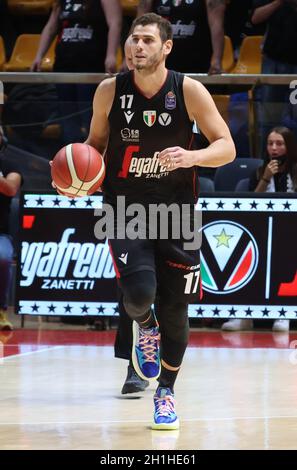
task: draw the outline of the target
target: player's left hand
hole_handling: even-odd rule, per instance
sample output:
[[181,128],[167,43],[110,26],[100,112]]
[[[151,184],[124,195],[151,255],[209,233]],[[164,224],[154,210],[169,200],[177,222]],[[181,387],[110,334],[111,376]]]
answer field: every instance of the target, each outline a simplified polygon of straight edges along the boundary
[[180,147],[170,147],[172,148],[167,148],[160,152],[159,157],[160,164],[165,167],[168,171],[172,171],[181,168],[189,168],[194,166],[193,152],[184,149]]

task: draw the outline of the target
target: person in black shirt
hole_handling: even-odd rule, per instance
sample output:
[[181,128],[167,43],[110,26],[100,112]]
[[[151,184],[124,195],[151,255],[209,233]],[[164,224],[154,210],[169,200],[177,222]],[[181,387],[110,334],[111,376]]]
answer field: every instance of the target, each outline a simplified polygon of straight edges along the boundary
[[[251,19],[253,24],[258,24],[266,22],[266,33],[263,47],[264,59],[263,63],[264,73],[284,73],[276,69],[282,65],[287,69],[287,73],[296,73],[297,61],[296,49],[297,35],[297,0],[253,0],[254,11]],[[275,71],[265,71],[265,59],[267,58],[274,62]]]
[[254,0],[233,0],[226,0],[227,4],[226,9],[224,27],[225,35],[229,36],[232,42],[236,59],[238,58],[241,44],[244,38],[248,36],[259,35],[263,35],[265,31],[265,24],[254,25],[251,21],[251,17],[253,10],[253,6]]
[[[42,32],[39,47],[34,61],[31,68],[32,71],[40,71],[42,59],[57,34],[58,38],[55,51],[54,72],[106,73],[114,73],[116,69],[116,55],[120,42],[122,15],[119,0],[55,0],[50,17]],[[88,84],[58,84],[57,88],[58,96],[61,107],[61,116],[67,114],[62,126],[64,143],[67,144],[81,139],[82,130],[89,127],[90,118],[89,105],[93,98],[96,86]]]
[[[254,11],[252,17],[252,23],[257,24],[266,22],[267,27],[263,47],[263,53],[262,74],[297,74],[297,55],[296,51],[297,37],[297,0],[254,0]],[[261,89],[261,106],[259,109],[259,127],[260,133],[259,137],[261,144],[261,153],[265,148],[265,137],[271,128],[280,124],[291,127],[297,135],[297,120],[296,107],[290,103],[290,89],[288,85],[284,86],[277,85],[264,85]]]
[[120,6],[118,0],[55,0],[50,17],[42,32],[39,48],[32,66],[32,70],[40,71],[42,59],[56,35],[58,35],[55,53],[54,72],[104,72],[112,73],[116,71],[116,54],[120,41],[121,23],[122,19]]
[[226,5],[226,0],[194,0],[190,1],[180,0],[140,0],[138,8],[138,16],[149,12],[153,12],[167,19],[172,24],[174,45],[173,50],[167,61],[167,67],[185,73],[206,73],[215,74],[222,73],[222,59],[224,47],[224,17]]
[[[117,218],[118,204],[125,195],[124,205],[126,213],[138,204],[145,213],[161,203],[168,209],[173,202],[177,208],[187,207],[186,221],[192,221],[197,194],[195,185],[198,166],[221,166],[235,159],[235,148],[226,124],[220,115],[210,95],[202,84],[179,73],[165,69],[165,61],[172,48],[172,29],[169,22],[156,14],[150,13],[136,19],[132,25],[132,58],[134,70],[103,81],[99,86],[94,97],[93,114],[89,136],[86,142],[105,154],[106,176],[103,185],[104,200],[114,209]],[[183,236],[173,237],[173,227],[169,221],[167,227],[169,235],[163,237],[157,232],[146,226],[142,234],[133,239],[134,232],[128,216],[124,238],[108,236],[118,282],[123,293],[123,301],[128,314],[133,320],[133,364],[138,374],[144,379],[158,378],[159,382],[154,398],[155,411],[152,429],[178,429],[179,423],[175,410],[174,386],[188,342],[189,327],[187,311],[189,303],[197,301],[200,293],[199,281],[200,275],[199,250],[195,247],[188,247]],[[211,144],[205,150],[191,150],[192,129],[195,120]],[[158,323],[151,309],[154,302]],[[161,334],[161,358],[159,348]]]
[[[8,295],[11,282],[11,265],[13,254],[13,247],[11,239],[9,235],[9,217],[11,200],[17,193],[21,185],[21,176],[18,170],[5,157],[4,152],[0,151],[0,330],[12,330],[13,328],[11,322],[7,319],[6,315]],[[0,149],[2,145],[3,137],[2,130],[0,127]]]

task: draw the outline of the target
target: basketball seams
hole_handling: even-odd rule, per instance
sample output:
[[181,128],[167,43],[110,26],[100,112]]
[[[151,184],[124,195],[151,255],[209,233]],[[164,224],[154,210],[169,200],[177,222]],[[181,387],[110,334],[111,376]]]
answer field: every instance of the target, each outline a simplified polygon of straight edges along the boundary
[[[90,190],[92,195],[99,186],[98,184],[96,189],[96,184],[99,180],[101,185],[105,172],[105,165],[103,157],[92,147],[86,144],[68,144],[64,149],[64,153],[60,155],[60,159],[54,165],[52,176],[55,183],[58,189],[66,194],[71,194],[74,196],[87,196]],[[81,167],[80,168],[84,173],[82,177],[78,176],[79,169],[76,165],[79,153],[84,150],[79,148],[80,145],[87,146],[88,158],[87,165],[84,165],[84,159],[80,163]],[[92,171],[91,167],[97,158],[98,164],[98,174],[90,181],[84,181],[87,177],[88,173]],[[70,181],[65,181],[65,175],[63,175],[64,169],[60,167],[62,166],[64,158],[70,177]],[[67,185],[67,187],[63,187],[56,183],[54,179],[59,179],[59,183]],[[99,162],[98,158],[102,159]],[[87,157],[86,153],[84,157]],[[59,171],[55,168],[57,167]]]
[[71,186],[75,188],[74,184],[75,185],[80,187],[78,188],[81,189],[83,183],[81,179],[79,179],[77,175],[76,170],[73,159],[72,149],[72,145],[74,144],[68,144],[66,147],[66,157],[69,170],[70,173],[72,178]]
[[[52,177],[53,175],[53,180],[55,180],[57,178],[63,183],[67,186],[65,187],[69,187],[69,182],[65,180],[65,176],[61,174],[58,170],[54,168],[52,172],[53,173]],[[57,183],[55,183],[56,185],[57,187]]]
[[90,149],[89,145],[87,145],[88,153],[88,163],[87,165],[85,174],[83,178],[82,177],[83,184],[84,184],[86,177],[87,177],[90,165],[90,159],[91,161],[90,153]]
[[61,181],[58,182],[61,183],[65,185],[65,187],[69,187],[71,185],[72,179],[70,172],[68,172],[68,176],[65,172],[67,169],[67,161],[65,165],[64,160],[65,160],[64,155],[64,149],[61,149],[57,154],[54,159],[52,165],[51,172],[52,178],[57,186],[57,179]]
[[[84,180],[83,185],[89,190],[91,186],[95,184],[101,177],[105,169],[104,161],[101,155],[98,155],[100,159],[101,157],[101,163],[99,172],[93,179],[89,181],[85,181],[86,178],[88,174],[91,160],[91,156],[92,146],[91,148],[88,144],[84,144],[88,146],[88,155],[89,157],[88,162],[88,166],[85,175],[83,179]],[[97,154],[96,157],[97,159]]]

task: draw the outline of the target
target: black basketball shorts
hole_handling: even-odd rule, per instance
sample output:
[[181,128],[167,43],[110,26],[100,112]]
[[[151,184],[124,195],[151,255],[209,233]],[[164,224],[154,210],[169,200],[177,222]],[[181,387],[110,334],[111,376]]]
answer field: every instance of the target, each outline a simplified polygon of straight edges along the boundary
[[184,241],[180,239],[176,240],[144,240],[114,239],[109,241],[110,252],[113,259],[116,275],[118,279],[134,274],[141,271],[151,271],[155,273],[157,281],[157,295],[168,296],[178,302],[195,303],[199,303],[201,296],[200,265],[200,255],[199,250],[185,250],[183,246]]

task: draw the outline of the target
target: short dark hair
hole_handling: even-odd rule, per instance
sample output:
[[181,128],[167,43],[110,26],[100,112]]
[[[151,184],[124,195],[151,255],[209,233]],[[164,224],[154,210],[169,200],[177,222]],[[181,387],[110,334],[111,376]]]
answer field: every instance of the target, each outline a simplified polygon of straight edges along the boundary
[[130,34],[133,34],[135,27],[139,25],[144,26],[152,24],[156,24],[159,30],[162,43],[164,43],[168,40],[173,40],[173,35],[171,23],[166,19],[154,13],[147,13],[135,19],[133,22],[130,30]]

